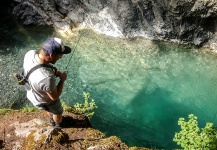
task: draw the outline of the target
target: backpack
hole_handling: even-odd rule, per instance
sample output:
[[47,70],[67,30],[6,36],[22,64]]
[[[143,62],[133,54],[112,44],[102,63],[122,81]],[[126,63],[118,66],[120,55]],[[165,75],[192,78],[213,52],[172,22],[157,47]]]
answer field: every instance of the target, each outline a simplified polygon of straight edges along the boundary
[[54,70],[56,74],[57,69],[54,67],[50,65],[46,64],[40,64],[38,65],[37,65],[30,69],[28,73],[26,74],[28,75],[24,75],[24,70],[22,70],[20,74],[18,73],[14,73],[14,76],[17,78],[18,82],[19,85],[23,85],[26,91],[27,91],[31,90],[31,86],[28,81],[28,79],[31,73],[32,73],[39,68],[44,67],[48,67]]

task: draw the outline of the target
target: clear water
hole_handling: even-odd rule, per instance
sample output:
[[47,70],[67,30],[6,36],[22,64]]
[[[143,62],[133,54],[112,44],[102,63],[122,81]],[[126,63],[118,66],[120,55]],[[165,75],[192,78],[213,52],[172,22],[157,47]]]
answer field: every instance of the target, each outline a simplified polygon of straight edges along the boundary
[[[190,46],[181,46],[177,44],[146,40],[137,38],[138,39],[125,40],[102,36],[90,31],[80,31],[79,36],[67,40],[66,43],[75,49],[73,55],[64,56],[63,59],[56,64],[60,70],[64,70],[70,60],[67,70],[68,76],[61,99],[68,103],[72,104],[83,101],[82,92],[89,92],[92,99],[94,99],[99,108],[95,110],[95,114],[91,120],[93,126],[108,135],[116,135],[129,146],[139,146],[153,148],[179,148],[172,140],[175,132],[180,130],[177,122],[180,117],[186,117],[191,113],[195,114],[198,118],[201,127],[205,127],[205,122],[210,122],[217,123],[216,96],[217,98],[217,61],[216,56]],[[32,31],[27,34],[31,40],[25,46],[21,46],[14,52],[20,59],[30,49],[38,49],[38,45],[47,37],[52,36],[58,36],[53,33],[45,33]],[[1,60],[5,60],[4,56],[0,54]],[[80,35],[81,39],[75,47]],[[18,64],[23,64],[20,60]],[[10,56],[15,58],[15,55]]]

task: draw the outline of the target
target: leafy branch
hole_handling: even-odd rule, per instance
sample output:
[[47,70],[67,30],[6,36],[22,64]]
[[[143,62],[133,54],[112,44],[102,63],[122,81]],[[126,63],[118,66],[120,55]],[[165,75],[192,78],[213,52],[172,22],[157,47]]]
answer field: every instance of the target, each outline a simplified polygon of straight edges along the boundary
[[206,123],[206,124],[205,128],[200,129],[198,126],[198,123],[197,118],[195,115],[191,114],[188,116],[189,120],[190,121],[185,121],[185,119],[183,118],[179,118],[178,125],[180,125],[181,129],[181,131],[177,133],[175,133],[175,135],[173,139],[173,141],[178,142],[176,143],[185,149],[216,149],[217,147],[217,133],[212,123]]
[[71,106],[65,104],[63,101],[62,104],[64,111],[72,112],[76,114],[82,115],[88,117],[89,119],[94,115],[94,111],[91,111],[94,109],[99,107],[96,105],[94,100],[92,99],[89,103],[90,98],[90,94],[85,92],[83,92],[84,98],[84,103],[75,103],[72,108]]

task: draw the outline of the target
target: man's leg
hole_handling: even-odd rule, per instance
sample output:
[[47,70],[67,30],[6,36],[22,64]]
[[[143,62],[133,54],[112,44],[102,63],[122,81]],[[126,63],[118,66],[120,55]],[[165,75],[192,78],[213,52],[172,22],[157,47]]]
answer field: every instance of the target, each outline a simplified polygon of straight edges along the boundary
[[62,122],[63,116],[62,118],[63,109],[62,104],[61,106],[60,100],[55,101],[52,105],[47,105],[48,109],[47,108],[47,112],[50,117],[55,123],[57,127],[58,125],[56,124],[61,124]]
[[50,124],[53,126],[55,126],[56,123],[55,122],[53,119],[53,114],[47,111],[47,113],[50,118]]
[[54,114],[52,114],[53,116],[53,120],[57,123],[59,124],[62,123],[62,114],[58,115]]
[[47,111],[48,116],[51,118],[53,118],[53,114]]
[[62,122],[62,114],[60,115],[56,115],[49,112],[47,112],[47,113],[50,118],[50,124],[53,126],[57,125],[55,126],[60,126],[60,125]]
[[52,119],[57,123],[61,123],[62,121],[62,114],[58,115],[53,114],[49,112],[46,113],[48,114],[50,118],[54,118]]

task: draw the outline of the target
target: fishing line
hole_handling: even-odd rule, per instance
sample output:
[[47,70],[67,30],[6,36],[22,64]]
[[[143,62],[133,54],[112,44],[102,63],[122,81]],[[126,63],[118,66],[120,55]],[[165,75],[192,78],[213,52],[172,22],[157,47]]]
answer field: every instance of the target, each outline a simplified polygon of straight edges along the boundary
[[68,67],[74,53],[76,49],[81,38],[82,34],[81,33],[77,42],[76,41],[76,46],[75,46],[70,58],[67,65],[66,65],[65,69],[66,71]]
[[[84,34],[84,33],[83,34],[80,34],[79,38],[78,38],[78,40],[77,39],[76,46],[74,47],[74,49],[68,62],[68,64],[66,65],[65,70],[67,70],[68,67],[74,53],[78,45],[83,34]],[[87,20],[88,20],[88,14],[87,11],[85,11],[85,9],[84,9],[84,12],[87,14]],[[84,30],[86,28],[88,23],[86,23],[86,25],[84,26]],[[84,8],[84,7],[83,7]],[[88,22],[88,21],[87,21]]]
[[[82,34],[79,37],[78,41],[76,42],[76,46],[74,47],[74,49],[68,62],[68,64],[66,65],[65,70],[67,70],[67,69],[74,53],[78,45],[78,43],[79,43],[82,36]],[[85,10],[85,6],[84,3],[82,3],[83,6],[82,7],[83,7],[85,13],[86,13],[87,16],[87,22],[86,25],[84,26],[84,30],[85,29],[88,23],[88,19],[90,23],[90,21],[88,16],[90,15],[88,13],[87,10]],[[87,8],[86,8],[87,9]]]

